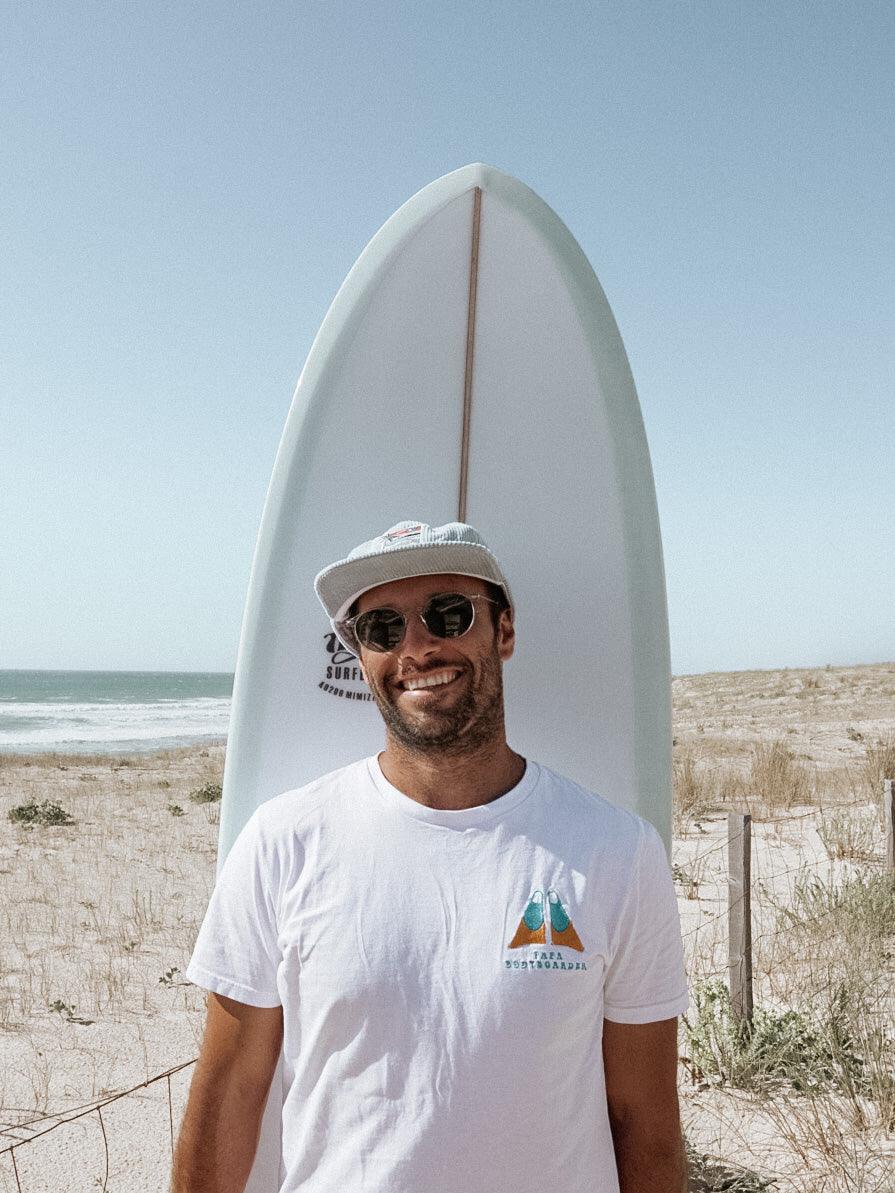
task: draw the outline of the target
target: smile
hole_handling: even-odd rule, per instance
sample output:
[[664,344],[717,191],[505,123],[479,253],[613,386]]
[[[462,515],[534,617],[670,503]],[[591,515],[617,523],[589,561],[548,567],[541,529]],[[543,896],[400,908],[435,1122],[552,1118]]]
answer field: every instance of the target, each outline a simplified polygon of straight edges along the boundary
[[406,691],[414,691],[441,686],[451,682],[461,673],[456,670],[444,670],[421,676],[412,677],[402,681],[400,686]]

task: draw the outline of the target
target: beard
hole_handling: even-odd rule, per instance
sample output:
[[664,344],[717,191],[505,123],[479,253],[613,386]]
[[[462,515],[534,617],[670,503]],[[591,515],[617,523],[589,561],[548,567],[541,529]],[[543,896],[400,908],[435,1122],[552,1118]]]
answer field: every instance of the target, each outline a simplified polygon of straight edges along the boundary
[[456,756],[473,753],[497,740],[502,740],[504,723],[502,673],[501,662],[495,645],[491,653],[482,660],[478,675],[474,676],[467,689],[452,707],[413,716],[404,714],[399,708],[392,688],[385,688],[368,676],[368,685],[385,723],[389,738],[407,751],[427,755]]

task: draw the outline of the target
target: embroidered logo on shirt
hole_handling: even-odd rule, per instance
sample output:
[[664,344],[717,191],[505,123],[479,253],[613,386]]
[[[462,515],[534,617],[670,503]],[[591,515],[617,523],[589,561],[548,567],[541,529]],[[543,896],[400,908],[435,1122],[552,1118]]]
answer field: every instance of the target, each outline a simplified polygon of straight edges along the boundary
[[512,949],[532,944],[546,944],[546,930],[543,891],[537,890],[532,893],[515,934],[508,946]]
[[555,946],[570,948],[580,952],[584,952],[584,947],[565,908],[556,891],[550,887],[546,895],[539,889],[532,893],[508,948],[515,949],[527,946],[546,943],[546,923],[549,914],[551,943]]
[[551,889],[548,893],[549,912],[551,928],[551,939],[553,944],[570,948],[580,952],[584,952],[584,947],[575,929],[573,924],[555,890]]

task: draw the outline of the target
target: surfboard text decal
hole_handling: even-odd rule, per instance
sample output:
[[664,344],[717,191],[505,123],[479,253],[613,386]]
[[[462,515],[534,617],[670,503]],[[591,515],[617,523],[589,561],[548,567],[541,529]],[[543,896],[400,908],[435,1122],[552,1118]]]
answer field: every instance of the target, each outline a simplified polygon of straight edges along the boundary
[[319,681],[318,686],[324,692],[347,700],[370,702],[373,698],[364,681],[356,656],[345,647],[333,631],[324,635],[326,655],[323,678]]

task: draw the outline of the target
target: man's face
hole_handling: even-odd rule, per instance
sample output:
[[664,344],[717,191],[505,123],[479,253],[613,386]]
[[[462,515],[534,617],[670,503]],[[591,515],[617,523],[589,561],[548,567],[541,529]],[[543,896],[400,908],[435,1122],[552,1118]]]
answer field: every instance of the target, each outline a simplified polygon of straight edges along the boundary
[[[395,651],[383,653],[361,648],[360,664],[391,738],[407,749],[427,753],[473,752],[503,733],[502,663],[513,654],[514,635],[510,611],[502,611],[496,630],[490,604],[476,600],[474,624],[464,636],[445,640],[430,634],[417,613],[437,593],[456,592],[471,596],[488,596],[487,584],[476,578],[453,574],[439,574],[391,582],[367,591],[357,601],[357,614],[382,606],[397,610],[406,616],[405,635]],[[417,687],[420,678],[437,681],[433,686]]]

